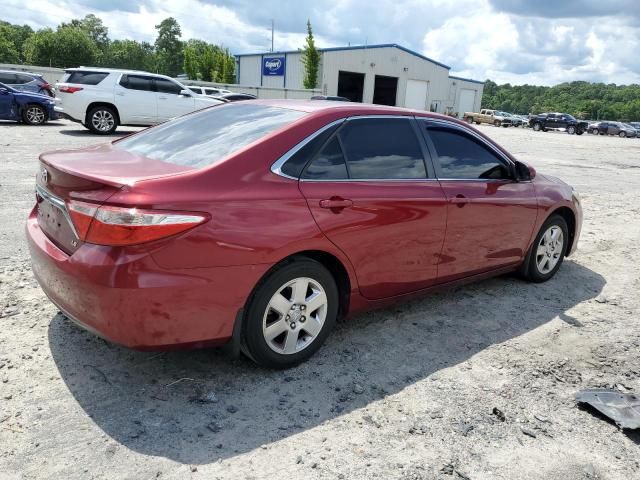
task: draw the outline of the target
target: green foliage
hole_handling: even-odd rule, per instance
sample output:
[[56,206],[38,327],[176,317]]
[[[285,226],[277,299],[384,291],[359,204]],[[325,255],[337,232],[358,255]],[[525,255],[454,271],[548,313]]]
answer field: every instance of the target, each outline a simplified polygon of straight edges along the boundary
[[115,40],[110,42],[101,62],[103,66],[114,68],[146,70],[155,70],[156,61],[153,46],[145,41],[141,43],[133,40]]
[[184,70],[190,79],[227,83],[233,83],[234,79],[235,61],[234,57],[230,55],[228,49],[224,50],[217,46],[209,44],[201,40],[192,39],[185,44],[184,51]]
[[63,23],[58,27],[61,28],[70,27],[79,29],[86,33],[95,43],[102,52],[106,51],[109,44],[108,28],[103,23],[101,19],[93,14],[88,14],[82,19],[74,19],[67,24]]
[[308,34],[306,38],[306,44],[304,48],[301,61],[303,62],[305,69],[305,73],[303,81],[304,88],[313,89],[317,87],[317,81],[320,59],[320,54],[316,48],[311,25],[310,20],[307,21],[307,30]]
[[640,121],[640,85],[619,85],[579,81],[559,84],[552,87],[525,85],[513,86],[509,84],[499,85],[488,79],[485,84],[482,102],[482,108],[489,108],[507,111],[520,114],[533,114],[550,111],[568,113],[580,118],[591,119],[603,119],[623,121]]
[[72,27],[60,27],[55,31],[48,29],[42,29],[35,33],[25,42],[24,49],[26,62],[35,65],[42,65],[63,68],[95,64],[100,55],[100,51],[93,40],[80,28]]
[[24,63],[24,58],[23,49],[25,41],[33,34],[33,30],[27,25],[13,25],[7,22],[0,21],[0,62],[11,63]]
[[181,71],[183,66],[183,43],[180,39],[181,35],[181,29],[179,24],[176,19],[172,17],[168,17],[155,27],[158,32],[158,36],[155,42],[155,48],[157,63],[157,70],[162,73],[173,77],[177,76]]

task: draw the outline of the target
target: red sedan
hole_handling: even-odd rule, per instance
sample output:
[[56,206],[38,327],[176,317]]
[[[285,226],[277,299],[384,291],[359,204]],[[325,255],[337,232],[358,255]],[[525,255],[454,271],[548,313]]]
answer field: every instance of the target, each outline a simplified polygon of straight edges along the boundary
[[34,274],[48,297],[72,320],[107,339],[139,350],[231,344],[261,365],[286,368],[307,359],[322,345],[338,318],[441,287],[513,271],[536,283],[550,279],[577,245],[582,219],[579,197],[569,185],[521,163],[487,137],[462,122],[435,114],[387,107],[338,102],[256,101],[227,104],[191,114],[105,145],[41,154],[36,189],[37,203],[26,222]]

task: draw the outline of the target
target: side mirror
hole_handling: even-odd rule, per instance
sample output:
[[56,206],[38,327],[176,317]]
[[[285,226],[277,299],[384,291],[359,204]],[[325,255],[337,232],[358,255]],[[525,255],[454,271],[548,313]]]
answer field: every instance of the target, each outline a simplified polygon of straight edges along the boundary
[[5,95],[9,93],[9,92],[6,88],[2,87],[0,87],[0,94]]
[[534,179],[536,175],[536,172],[534,168],[530,166],[525,163],[518,161],[516,161],[515,166],[515,175],[517,181],[530,181]]
[[189,97],[192,96],[192,92],[191,91],[187,89],[184,89],[180,91],[180,95]]

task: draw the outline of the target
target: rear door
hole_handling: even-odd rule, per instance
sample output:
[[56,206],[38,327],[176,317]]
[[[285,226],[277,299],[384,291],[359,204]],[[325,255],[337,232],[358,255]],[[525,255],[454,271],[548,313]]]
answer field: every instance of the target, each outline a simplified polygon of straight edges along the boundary
[[300,188],[317,223],[327,237],[347,255],[355,269],[361,293],[368,299],[378,299],[414,291],[433,285],[437,279],[437,266],[443,242],[446,222],[446,202],[440,185],[433,177],[432,167],[425,160],[426,149],[412,117],[364,117],[349,119],[330,137],[313,157],[302,174]]
[[430,120],[421,120],[420,124],[433,156],[437,176],[448,201],[447,229],[438,272],[438,282],[445,282],[519,262],[523,257],[537,217],[537,200],[532,182],[518,182],[513,179],[510,161],[483,139],[468,129],[451,122]]
[[158,122],[163,122],[175,117],[183,115],[194,111],[195,107],[194,97],[180,94],[183,89],[181,85],[168,79],[160,78],[154,78],[157,94],[158,116]]
[[158,118],[157,95],[154,90],[153,77],[145,75],[135,74],[123,74],[118,82],[115,86],[114,93],[115,104],[120,114],[121,124],[152,125],[158,123]]

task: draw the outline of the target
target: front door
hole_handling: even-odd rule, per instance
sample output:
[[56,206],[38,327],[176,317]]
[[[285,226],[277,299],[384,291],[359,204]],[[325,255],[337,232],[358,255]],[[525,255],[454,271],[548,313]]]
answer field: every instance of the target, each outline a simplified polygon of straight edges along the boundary
[[450,122],[436,122],[422,121],[422,127],[435,158],[436,172],[448,202],[448,215],[446,235],[438,272],[438,282],[445,282],[520,262],[525,253],[537,216],[537,200],[532,182],[518,182],[514,180],[509,162],[481,138]]
[[355,269],[362,296],[371,299],[378,299],[415,291],[433,285],[437,280],[437,265],[443,242],[446,220],[446,202],[440,185],[428,172],[424,157],[426,150],[412,118],[348,119],[312,159],[301,177],[300,188],[317,223],[327,238],[346,254]]
[[194,98],[190,95],[181,95],[182,87],[178,84],[168,79],[156,78],[155,82],[157,93],[158,117],[160,122],[166,121],[171,119],[194,111],[194,107],[195,103]]
[[0,87],[0,119],[8,119],[12,120],[16,117],[14,97],[12,93],[8,90]]

